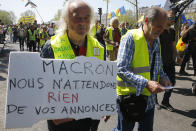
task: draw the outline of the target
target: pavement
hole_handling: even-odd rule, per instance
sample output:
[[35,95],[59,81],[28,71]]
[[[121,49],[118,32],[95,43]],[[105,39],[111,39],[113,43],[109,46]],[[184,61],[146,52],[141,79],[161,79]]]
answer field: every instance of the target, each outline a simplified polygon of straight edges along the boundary
[[[194,96],[191,92],[192,83],[196,81],[196,77],[191,74],[193,74],[193,70],[187,70],[188,73],[192,75],[188,76],[181,76],[177,73],[176,73],[176,77],[177,79],[175,88],[173,91],[170,101],[171,105],[177,110],[174,112],[170,112],[164,109],[159,110],[155,110],[154,129],[154,131],[196,131],[196,96]],[[6,129],[4,128],[5,120],[5,113],[6,95],[7,81],[8,73],[9,55],[10,51],[19,51],[19,44],[5,44],[5,46],[3,50],[0,54],[0,108],[0,131],[48,131],[47,127],[46,120],[43,120],[38,122],[31,127],[29,128]],[[107,122],[104,122],[102,118],[101,122],[100,122],[98,131],[112,131],[113,128],[116,127],[117,117],[117,115],[113,115]],[[161,102],[163,95],[163,93],[159,93],[161,94],[158,94],[158,98],[159,102]],[[177,72],[179,71],[179,66],[176,66],[176,72]],[[137,125],[136,124],[134,131],[136,131],[136,129]]]

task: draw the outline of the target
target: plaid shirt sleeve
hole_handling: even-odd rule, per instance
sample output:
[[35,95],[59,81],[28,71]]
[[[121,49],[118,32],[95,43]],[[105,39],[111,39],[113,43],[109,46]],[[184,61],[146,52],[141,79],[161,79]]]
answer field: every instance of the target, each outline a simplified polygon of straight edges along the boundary
[[130,65],[132,61],[134,54],[135,47],[133,39],[131,32],[129,32],[122,38],[119,49],[118,54],[117,61],[118,73],[117,73],[119,77],[132,86],[136,88],[136,94],[137,96],[140,95],[143,90],[146,86],[148,81],[147,79],[140,75],[134,74],[130,69]]

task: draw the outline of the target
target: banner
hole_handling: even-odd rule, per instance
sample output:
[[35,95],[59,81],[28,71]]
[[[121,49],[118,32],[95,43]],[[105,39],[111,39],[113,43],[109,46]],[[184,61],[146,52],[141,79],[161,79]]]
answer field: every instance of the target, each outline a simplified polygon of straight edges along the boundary
[[35,16],[24,16],[19,19],[19,23],[22,22],[23,24],[30,23],[34,23],[35,19],[36,21]]
[[80,119],[90,117],[94,119],[99,119],[106,115],[111,115],[116,113],[116,81],[117,69],[116,62],[106,61],[102,61],[94,57],[86,57],[82,56],[72,60],[41,59],[38,53],[25,53],[12,52],[10,55],[9,66],[8,81],[7,94],[6,117],[6,128],[17,128],[30,127],[36,122],[42,119],[56,119],[71,118]]

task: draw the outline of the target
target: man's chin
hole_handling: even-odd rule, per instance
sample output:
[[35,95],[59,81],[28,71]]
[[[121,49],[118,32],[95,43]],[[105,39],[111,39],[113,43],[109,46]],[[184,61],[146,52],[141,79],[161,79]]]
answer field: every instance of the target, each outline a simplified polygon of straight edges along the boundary
[[80,36],[84,36],[88,33],[84,32],[78,32],[77,34]]
[[158,34],[156,35],[154,35],[154,39],[156,39],[160,36]]

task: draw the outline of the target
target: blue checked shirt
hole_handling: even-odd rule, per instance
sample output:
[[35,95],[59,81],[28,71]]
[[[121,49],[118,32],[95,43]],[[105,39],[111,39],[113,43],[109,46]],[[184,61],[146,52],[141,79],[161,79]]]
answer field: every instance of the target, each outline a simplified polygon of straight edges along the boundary
[[[118,74],[124,81],[128,83],[132,86],[136,88],[136,95],[140,95],[143,90],[147,85],[147,79],[140,75],[134,74],[130,69],[130,65],[132,61],[134,54],[135,47],[133,38],[131,32],[129,32],[122,38],[119,49],[118,54],[117,60]],[[155,39],[153,45],[152,49],[147,41],[148,47],[148,48],[150,64],[151,65],[153,57],[153,53],[156,52],[155,61],[154,67],[152,80],[154,81],[158,81],[157,80],[158,73],[162,78],[165,77],[168,79],[167,75],[163,72],[162,66],[162,62],[160,54],[160,43],[158,39]],[[154,108],[155,104],[155,94],[150,95],[148,98],[147,110]],[[159,66],[161,67],[159,71]]]

